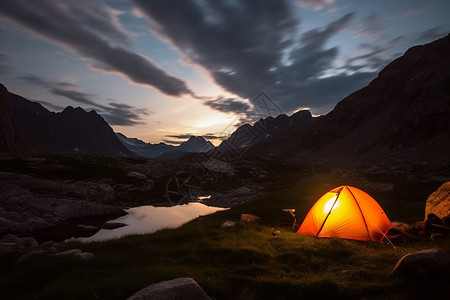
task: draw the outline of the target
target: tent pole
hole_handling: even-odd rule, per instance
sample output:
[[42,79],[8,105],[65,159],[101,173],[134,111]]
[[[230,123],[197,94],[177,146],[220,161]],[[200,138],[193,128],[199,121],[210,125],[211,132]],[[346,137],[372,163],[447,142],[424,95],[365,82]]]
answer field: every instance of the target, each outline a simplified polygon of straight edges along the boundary
[[342,188],[337,194],[335,201],[334,201],[332,206],[331,206],[330,210],[327,215],[322,224],[316,235],[317,238],[323,228],[325,223],[326,223],[326,222],[338,199],[342,190]]
[[363,219],[364,225],[365,225],[369,240],[372,241],[368,227],[363,213],[359,204],[356,198],[350,189],[346,186],[348,190],[352,196],[356,203]]

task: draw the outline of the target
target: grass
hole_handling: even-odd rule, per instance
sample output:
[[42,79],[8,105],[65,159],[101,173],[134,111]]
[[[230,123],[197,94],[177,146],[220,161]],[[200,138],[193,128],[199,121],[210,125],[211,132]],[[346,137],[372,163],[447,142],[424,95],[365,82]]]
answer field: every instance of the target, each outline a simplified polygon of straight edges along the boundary
[[[446,240],[439,243],[424,241],[400,245],[395,249],[386,244],[335,239],[321,239],[296,234],[278,225],[286,216],[280,211],[284,208],[295,208],[300,221],[317,198],[330,188],[342,184],[347,179],[331,180],[307,180],[294,176],[289,177],[288,182],[281,177],[272,179],[266,196],[219,213],[197,219],[177,229],[160,231],[150,235],[131,236],[116,240],[86,244],[74,243],[64,246],[68,248],[77,248],[96,254],[93,261],[81,262],[66,260],[44,259],[21,264],[16,263],[19,254],[0,255],[0,289],[5,299],[123,299],[152,283],[184,276],[193,277],[208,294],[217,299],[363,299],[409,299],[412,286],[407,288],[391,277],[390,273],[398,259],[407,253],[433,247],[450,250],[450,242]],[[252,213],[261,217],[260,222],[252,224],[237,223],[237,227],[225,229],[219,227],[226,220],[238,221],[241,213]],[[393,211],[400,210],[406,215],[418,213],[410,207],[393,207]],[[282,231],[276,238],[271,233],[276,230]],[[277,184],[277,180],[283,181],[283,185]]]

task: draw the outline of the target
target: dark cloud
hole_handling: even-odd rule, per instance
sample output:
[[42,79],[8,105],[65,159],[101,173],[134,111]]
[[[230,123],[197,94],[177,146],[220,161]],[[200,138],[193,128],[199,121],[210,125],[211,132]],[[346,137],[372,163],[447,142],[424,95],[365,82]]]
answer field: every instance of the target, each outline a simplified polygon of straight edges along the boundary
[[314,9],[315,10],[319,10],[328,5],[333,3],[336,0],[299,0],[300,5],[303,7],[310,7]]
[[78,53],[85,58],[93,60],[95,66],[109,72],[120,73],[136,83],[153,86],[162,92],[169,95],[178,96],[192,93],[183,81],[168,74],[144,56],[123,47],[129,44],[126,35],[118,26],[114,19],[94,8],[85,1],[71,1],[59,2],[48,0],[35,1],[31,0],[27,1],[3,0],[2,5],[1,14],[48,39],[61,44]]
[[216,110],[224,112],[230,112],[234,113],[239,114],[246,112],[251,108],[248,104],[235,98],[229,98],[219,97],[219,98],[208,100],[204,102],[206,105]]
[[287,112],[292,112],[298,110],[296,103],[311,103],[310,106],[305,106],[305,108],[314,108],[313,112],[316,114],[322,114],[326,113],[332,109],[336,103],[355,91],[367,85],[372,79],[376,77],[376,73],[372,72],[365,73],[357,73],[350,75],[341,74],[336,76],[318,79],[311,79],[292,88],[296,90],[296,94],[293,94],[288,97],[283,98],[283,102],[280,102]]
[[[98,97],[98,95],[80,92],[78,86],[70,82],[54,81],[43,79],[33,75],[27,75],[18,78],[30,84],[36,85],[46,89],[53,95],[62,96],[91,109],[96,110],[111,125],[131,126],[136,125],[141,125],[145,124],[142,117],[154,113],[148,109],[140,108],[140,109],[126,104],[117,102],[116,100],[108,99],[108,105],[100,105],[95,101]],[[59,111],[61,107],[42,100],[36,100],[51,108],[55,108]]]
[[[289,1],[272,1],[268,0],[227,2],[221,1],[176,1],[159,0],[154,1],[134,0],[135,4],[147,15],[155,31],[169,41],[182,52],[194,63],[204,67],[219,85],[243,99],[250,99],[261,90],[269,92],[277,103],[285,105],[283,109],[295,107],[316,107],[315,101],[324,101],[313,96],[306,98],[300,96],[307,81],[321,77],[325,71],[332,67],[339,51],[337,47],[326,47],[329,40],[348,25],[354,14],[348,14],[324,27],[301,33],[299,20],[292,5],[297,5]],[[219,111],[247,114],[248,107],[229,98],[203,100],[205,104]],[[341,99],[336,97],[331,102],[335,103]]]

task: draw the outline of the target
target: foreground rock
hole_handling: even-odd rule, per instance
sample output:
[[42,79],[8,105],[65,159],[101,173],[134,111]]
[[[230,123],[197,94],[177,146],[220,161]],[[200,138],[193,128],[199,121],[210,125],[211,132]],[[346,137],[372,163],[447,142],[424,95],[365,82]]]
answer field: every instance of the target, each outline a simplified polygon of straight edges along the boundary
[[393,274],[405,278],[421,282],[426,282],[432,280],[441,280],[448,277],[450,274],[450,256],[445,251],[438,249],[429,249],[413,253],[409,253],[402,257],[397,263],[393,271]]
[[42,229],[53,227],[66,222],[71,219],[99,216],[118,216],[124,213],[122,209],[113,205],[115,197],[113,188],[108,184],[92,182],[74,182],[40,179],[26,175],[0,172],[0,234],[11,232],[19,235],[32,234]]
[[230,228],[235,227],[236,223],[236,222],[229,220],[225,221],[225,222],[221,224],[221,228]]
[[10,252],[21,251],[38,246],[39,245],[37,241],[33,238],[31,237],[26,237],[20,238],[14,235],[10,234],[7,234],[1,238],[0,241],[0,254],[3,253]]
[[440,186],[440,187],[427,198],[426,202],[425,217],[426,217],[430,214],[434,214],[440,218],[444,218],[450,215],[450,181],[448,181]]
[[165,300],[169,299],[174,300],[209,300],[211,299],[196,282],[193,278],[184,277],[186,278],[179,278],[171,280],[159,282],[160,283],[153,284],[143,289],[129,297],[128,300]]
[[70,249],[72,250],[62,251],[64,252],[55,253],[53,256],[56,258],[67,258],[77,260],[85,261],[90,260],[95,258],[94,254],[93,254],[89,252],[83,252],[82,250],[78,249]]
[[257,221],[261,219],[259,218],[261,217],[250,214],[243,214],[245,213],[241,214],[241,221],[245,223],[252,223],[257,222]]
[[133,172],[135,171],[128,173],[127,175],[128,177],[137,179],[146,180],[147,178],[147,176],[141,173],[137,172]]

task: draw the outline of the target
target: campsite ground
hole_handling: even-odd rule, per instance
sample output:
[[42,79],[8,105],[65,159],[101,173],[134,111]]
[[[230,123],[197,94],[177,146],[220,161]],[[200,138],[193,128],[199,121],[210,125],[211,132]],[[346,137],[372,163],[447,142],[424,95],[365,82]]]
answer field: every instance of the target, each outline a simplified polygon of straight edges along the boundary
[[[264,178],[256,176],[253,181],[264,185],[264,193],[253,200],[216,214],[199,218],[177,229],[165,230],[149,235],[132,236],[112,241],[85,244],[75,243],[64,244],[63,248],[69,249],[78,248],[94,254],[95,260],[83,262],[67,260],[41,259],[18,263],[21,253],[2,254],[0,262],[0,288],[3,299],[124,299],[145,286],[155,282],[186,276],[193,277],[204,289],[208,295],[218,299],[328,299],[409,299],[414,296],[420,297],[426,289],[414,283],[402,282],[389,275],[398,259],[407,253],[435,247],[450,251],[450,240],[432,242],[427,239],[396,243],[396,250],[387,244],[336,239],[321,239],[296,234],[289,231],[290,216],[283,214],[282,208],[295,208],[299,221],[305,215],[315,200],[328,190],[342,184],[356,185],[366,190],[379,201],[392,221],[412,223],[423,219],[425,198],[421,203],[408,201],[408,196],[399,199],[397,195],[408,195],[415,186],[414,198],[433,189],[437,182],[426,180],[419,186],[416,181],[400,176],[376,175],[376,180],[368,180],[370,172],[362,178],[348,172],[338,175],[329,170],[300,170],[294,173],[287,168],[268,171],[269,175]],[[234,177],[224,178],[207,188],[220,190],[236,184],[246,184],[245,174],[237,173]],[[251,213],[261,217],[260,222],[248,224],[239,222],[241,213]],[[220,228],[221,224],[228,220],[237,221],[235,228]],[[376,189],[375,181],[380,184],[394,184],[392,189]],[[277,237],[271,234],[277,230],[281,231]]]

